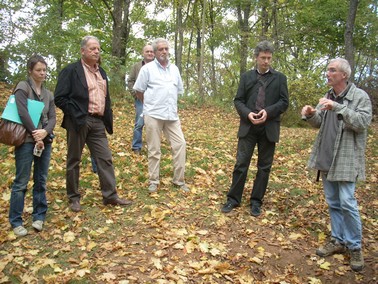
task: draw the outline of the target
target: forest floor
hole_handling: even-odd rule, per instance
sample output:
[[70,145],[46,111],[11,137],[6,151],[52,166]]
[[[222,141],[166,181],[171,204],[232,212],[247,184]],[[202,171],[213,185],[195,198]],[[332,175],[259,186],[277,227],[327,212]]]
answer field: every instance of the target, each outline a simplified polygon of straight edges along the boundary
[[[169,148],[164,138],[162,144],[161,183],[157,193],[148,194],[146,148],[141,155],[134,155],[130,149],[134,115],[131,98],[113,100],[115,132],[109,138],[117,179],[117,190],[120,196],[133,200],[133,205],[125,207],[103,207],[97,174],[92,173],[89,152],[84,149],[80,181],[82,211],[76,214],[68,209],[65,188],[65,160],[66,152],[65,131],[60,126],[62,115],[59,110],[48,183],[49,209],[43,232],[33,232],[31,225],[32,201],[30,183],[25,202],[24,224],[30,233],[22,238],[15,238],[8,221],[10,189],[14,176],[14,156],[12,147],[0,146],[0,283],[251,283],[378,283],[378,277],[378,163],[377,124],[373,124],[369,131],[367,153],[367,181],[358,184],[357,195],[363,226],[363,250],[366,266],[359,274],[350,269],[348,255],[338,255],[322,258],[315,254],[316,248],[328,239],[330,230],[328,212],[320,182],[315,182],[315,173],[307,171],[306,165],[317,129],[282,127],[280,142],[277,146],[273,168],[264,202],[262,215],[257,218],[250,216],[248,201],[255,171],[256,155],[252,161],[241,206],[228,214],[222,214],[220,210],[229,188],[236,154],[238,117],[234,111],[225,112],[215,107],[181,106],[179,113],[187,144],[186,182],[191,189],[189,193],[180,192],[171,185],[172,166]],[[4,105],[9,90],[2,87],[0,91],[0,105]]]

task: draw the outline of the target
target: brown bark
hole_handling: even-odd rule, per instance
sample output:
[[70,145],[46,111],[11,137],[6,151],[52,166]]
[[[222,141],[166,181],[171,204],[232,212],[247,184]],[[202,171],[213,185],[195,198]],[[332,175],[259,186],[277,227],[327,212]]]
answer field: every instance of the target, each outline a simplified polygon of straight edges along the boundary
[[347,59],[350,64],[352,72],[349,80],[354,81],[355,65],[354,55],[354,51],[353,34],[356,16],[358,4],[358,0],[350,0],[349,3],[349,11],[348,16],[346,20],[346,26],[344,35],[345,51],[345,55],[346,61]]
[[238,22],[240,31],[240,75],[245,72],[246,72],[247,68],[248,49],[248,45],[250,33],[249,24],[249,16],[251,8],[251,2],[248,1],[241,4],[237,7]]

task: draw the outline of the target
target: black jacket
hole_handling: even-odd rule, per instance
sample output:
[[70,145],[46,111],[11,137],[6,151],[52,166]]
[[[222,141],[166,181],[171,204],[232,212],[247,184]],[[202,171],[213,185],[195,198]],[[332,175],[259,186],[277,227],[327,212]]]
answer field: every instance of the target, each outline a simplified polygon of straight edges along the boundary
[[[265,125],[266,134],[269,141],[274,142],[279,142],[280,126],[280,115],[287,110],[289,103],[289,98],[287,84],[287,79],[285,75],[272,69],[271,70],[271,75],[266,83],[265,96],[265,109],[267,113],[267,118]],[[246,136],[253,125],[248,118],[248,114],[253,111],[256,112],[255,107],[257,96],[257,92],[253,92],[254,87],[258,82],[256,69],[252,69],[242,74],[237,93],[234,102],[235,106],[240,117],[240,124],[238,133],[238,137],[241,138]]]
[[[88,113],[89,97],[87,82],[81,60],[71,64],[66,67],[60,72],[55,90],[55,104],[63,111],[64,115],[62,126],[65,129],[65,120],[70,117],[77,131],[85,124]],[[103,78],[107,83],[107,88],[105,102],[105,108],[103,120],[107,131],[109,134],[113,134],[113,113],[112,113],[110,96],[108,86],[108,80],[105,72],[100,66],[100,72]]]

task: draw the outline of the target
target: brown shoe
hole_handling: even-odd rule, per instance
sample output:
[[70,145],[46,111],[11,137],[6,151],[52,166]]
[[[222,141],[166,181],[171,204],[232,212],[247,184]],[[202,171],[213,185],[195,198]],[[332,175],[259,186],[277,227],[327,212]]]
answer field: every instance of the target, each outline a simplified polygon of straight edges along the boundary
[[335,254],[341,254],[345,252],[346,252],[346,247],[342,244],[338,242],[334,239],[331,239],[330,241],[323,246],[316,250],[316,254],[321,257],[324,257],[329,256]]
[[81,208],[79,200],[75,200],[70,203],[70,207],[71,211],[76,212],[82,211],[81,210]]
[[352,270],[357,272],[362,270],[364,267],[364,260],[361,249],[356,249],[354,250],[349,250],[350,254],[350,265],[352,269]]
[[116,206],[117,205],[124,206],[131,205],[133,202],[129,200],[124,199],[117,197],[117,198],[109,200],[105,199],[103,200],[103,204],[106,205],[112,205]]

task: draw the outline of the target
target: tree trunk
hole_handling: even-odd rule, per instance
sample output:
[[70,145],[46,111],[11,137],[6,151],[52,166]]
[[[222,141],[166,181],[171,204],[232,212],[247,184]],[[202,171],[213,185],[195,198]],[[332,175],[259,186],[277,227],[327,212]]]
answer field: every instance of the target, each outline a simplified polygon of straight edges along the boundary
[[189,89],[190,80],[191,74],[190,70],[191,70],[189,66],[190,66],[190,61],[192,48],[191,47],[193,42],[194,32],[195,31],[191,30],[188,44],[188,48],[186,61],[185,72],[186,74],[185,79],[186,77],[185,86]]
[[[59,20],[59,25],[57,26],[58,32],[58,34],[62,35],[63,33],[63,8],[64,0],[60,0],[58,4],[58,9],[59,17],[57,17]],[[62,60],[63,54],[61,53],[59,54],[54,54],[54,58],[56,59],[56,69],[58,73],[58,75],[62,68]]]
[[203,84],[204,74],[204,37],[206,25],[206,4],[207,0],[203,0],[202,15],[202,21],[201,34],[201,38],[202,44],[201,42],[200,56],[199,75],[198,81],[199,87],[199,92],[200,98],[204,99],[204,82]]
[[128,24],[129,18],[129,12],[130,8],[131,0],[114,0],[113,4],[113,8],[114,9],[110,10],[105,0],[104,2],[108,8],[113,20],[112,48],[112,55],[119,59],[123,63],[125,62],[126,46],[130,32],[130,28]]
[[240,32],[240,75],[247,71],[247,64],[248,52],[249,48],[248,47],[250,30],[249,29],[249,16],[251,8],[251,4],[250,0],[245,2],[238,5],[237,10],[238,21]]
[[[215,62],[215,49],[213,41],[210,41],[209,47],[211,51],[211,85],[212,95],[213,93],[215,97],[216,96],[218,92],[217,91],[216,77]],[[209,13],[210,23],[210,34],[211,32],[210,38],[214,37],[215,31],[215,18],[213,0],[211,0],[210,3]]]
[[130,12],[131,0],[125,0],[124,10],[122,24],[122,31],[121,35],[123,39],[123,41],[121,43],[121,48],[122,50],[121,55],[122,53],[121,57],[123,64],[126,64],[126,46],[127,46],[129,42],[129,38],[131,30],[129,16],[130,16]]
[[7,59],[4,51],[0,50],[0,82],[6,82],[7,77],[7,73],[8,73],[6,65]]
[[122,20],[123,4],[123,0],[114,0],[113,5],[112,15],[113,21],[113,26],[112,47],[112,55],[118,58],[120,58],[122,53],[121,48],[122,50]]
[[268,5],[267,1],[262,1],[261,16],[262,29],[261,30],[261,36],[260,41],[265,40],[267,39],[267,35],[270,24],[269,17],[268,9]]
[[350,81],[354,82],[355,66],[354,53],[353,34],[358,4],[358,0],[350,0],[349,3],[349,11],[348,16],[346,22],[346,26],[344,35],[345,49],[345,57],[348,61],[350,64],[352,72],[351,74]]
[[181,74],[182,72],[182,59],[183,39],[183,28],[182,3],[183,5],[182,0],[178,0],[177,2],[176,13],[176,19],[175,40],[175,63],[179,70]]

